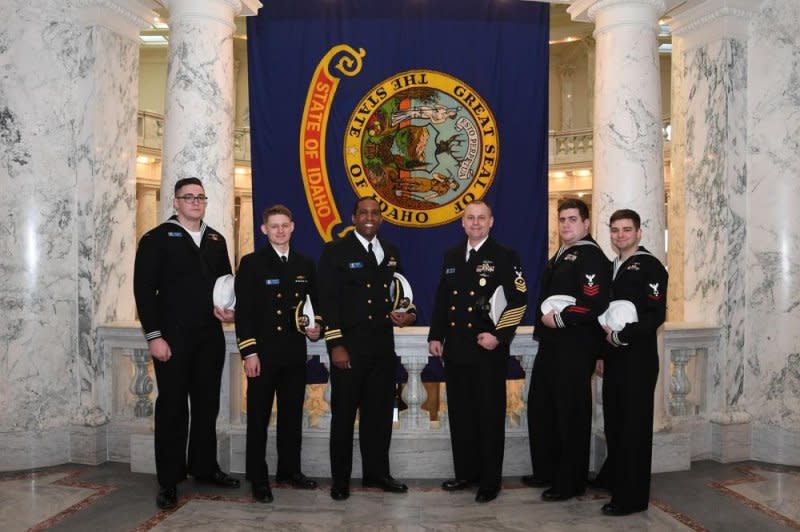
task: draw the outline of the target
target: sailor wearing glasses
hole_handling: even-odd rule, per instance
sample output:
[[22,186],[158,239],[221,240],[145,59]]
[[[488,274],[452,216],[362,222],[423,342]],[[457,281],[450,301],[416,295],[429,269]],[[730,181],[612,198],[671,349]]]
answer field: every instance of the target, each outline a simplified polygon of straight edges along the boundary
[[[155,411],[155,454],[157,475],[160,488],[156,501],[160,509],[174,508],[177,503],[176,485],[188,475],[224,487],[237,488],[240,481],[221,471],[216,459],[216,420],[219,409],[220,386],[225,354],[225,342],[221,322],[233,322],[234,310],[214,306],[212,296],[216,279],[232,272],[224,236],[203,223],[207,199],[200,179],[192,177],[176,181],[173,205],[176,212],[170,219],[145,234],[140,241],[134,266],[134,293],[140,320],[153,360],[158,389]],[[191,402],[191,425],[188,417]]]

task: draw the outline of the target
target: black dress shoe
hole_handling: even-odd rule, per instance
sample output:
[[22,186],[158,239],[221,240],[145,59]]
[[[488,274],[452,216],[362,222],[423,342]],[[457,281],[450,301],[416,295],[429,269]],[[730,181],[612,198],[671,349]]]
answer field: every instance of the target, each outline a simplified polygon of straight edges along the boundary
[[266,503],[270,503],[274,501],[273,496],[270,485],[267,483],[252,483],[252,494],[254,499],[259,502]]
[[469,488],[470,482],[466,480],[455,479],[451,479],[443,482],[441,488],[446,491],[458,491],[463,490]]
[[332,487],[330,493],[331,499],[338,501],[342,501],[348,499],[350,495],[349,488]]
[[365,477],[362,481],[362,485],[365,487],[374,487],[379,488],[386,492],[399,493],[404,493],[408,491],[408,486],[396,480],[392,476],[387,476],[382,478],[373,478]]
[[157,507],[163,510],[167,510],[175,508],[177,505],[177,491],[175,486],[168,487],[160,487],[156,500]]
[[197,481],[213,484],[220,487],[229,488],[237,488],[241,485],[239,479],[227,474],[220,470],[216,470],[212,475],[203,477],[195,477]]
[[611,516],[624,516],[643,511],[647,509],[646,507],[637,509],[620,507],[613,503],[608,503],[602,506],[601,510],[604,515]]
[[481,503],[486,503],[491,501],[497,498],[500,489],[493,489],[489,490],[479,489],[475,497],[475,501]]
[[563,494],[557,491],[553,488],[549,488],[542,493],[542,500],[548,502],[563,501],[572,498],[572,495]]
[[296,488],[303,489],[317,489],[317,482],[307,477],[301,473],[297,473],[289,476],[277,475],[275,478],[276,482],[286,483]]
[[521,482],[525,485],[530,487],[537,488],[548,487],[552,485],[553,482],[537,478],[533,475],[526,475],[521,478]]

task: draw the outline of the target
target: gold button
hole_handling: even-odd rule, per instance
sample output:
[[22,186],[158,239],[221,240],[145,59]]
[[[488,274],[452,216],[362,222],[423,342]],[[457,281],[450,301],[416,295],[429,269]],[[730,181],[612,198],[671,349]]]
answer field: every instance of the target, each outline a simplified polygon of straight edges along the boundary
[[471,290],[469,293],[470,296],[474,296],[475,294],[475,292]]
[[368,315],[368,319],[371,320],[373,319],[372,315]]
[[467,307],[468,312],[472,312],[473,311],[473,307],[469,306],[471,307]]
[[278,325],[280,326],[277,326],[277,330],[280,331],[282,331],[282,326]]
[[281,297],[282,299],[282,293],[278,293],[276,297],[280,299]]
[[299,293],[295,293],[294,295],[295,297],[299,297]]
[[471,323],[467,323],[467,328],[472,328],[472,324]]
[[387,302],[388,304],[389,300],[388,298],[387,298],[385,298],[385,302]]
[[451,322],[450,325],[451,327],[455,327],[455,322]]
[[370,299],[368,299],[367,302],[368,304],[372,304],[372,300]]
[[451,306],[450,309],[452,311],[453,311],[457,308],[455,306]]
[[388,288],[388,284],[384,283],[383,286],[384,288]]
[[453,290],[453,295],[457,295],[458,293],[458,291],[457,290]]
[[371,283],[366,283],[366,287],[369,288],[371,288]]
[[279,309],[275,312],[277,312],[277,315],[280,315],[278,316],[282,315],[282,311],[283,310]]

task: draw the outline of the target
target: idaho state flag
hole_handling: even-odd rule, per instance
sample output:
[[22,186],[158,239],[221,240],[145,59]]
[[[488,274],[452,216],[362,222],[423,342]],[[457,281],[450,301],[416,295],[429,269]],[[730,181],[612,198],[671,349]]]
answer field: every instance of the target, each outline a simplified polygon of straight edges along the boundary
[[[536,286],[547,254],[547,222],[548,4],[518,0],[270,0],[248,23],[248,57],[253,176],[254,222],[257,248],[266,244],[259,228],[264,208],[282,202],[294,212],[296,226],[291,245],[317,259],[325,241],[340,238],[351,229],[351,213],[356,196],[372,196],[380,203],[384,219],[379,235],[399,246],[406,276],[413,286],[419,324],[426,325],[440,272],[443,250],[465,240],[460,218],[467,203],[482,198],[492,206],[495,221],[491,236],[519,252],[529,285]],[[532,304],[538,294],[530,293]]]

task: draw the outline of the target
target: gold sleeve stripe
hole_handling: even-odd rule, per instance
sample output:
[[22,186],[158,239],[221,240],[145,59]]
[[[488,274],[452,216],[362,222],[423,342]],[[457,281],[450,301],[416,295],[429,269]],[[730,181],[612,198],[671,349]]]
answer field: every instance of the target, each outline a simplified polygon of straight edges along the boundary
[[251,346],[256,345],[256,339],[254,338],[251,338],[240,341],[238,345],[239,349],[243,349]]
[[526,309],[526,305],[518,308],[509,310],[504,313],[496,326],[496,329],[504,328],[509,327],[516,327],[520,323]]
[[333,329],[325,332],[325,339],[328,340],[332,340],[336,339],[341,338],[343,337],[342,333],[340,329]]

